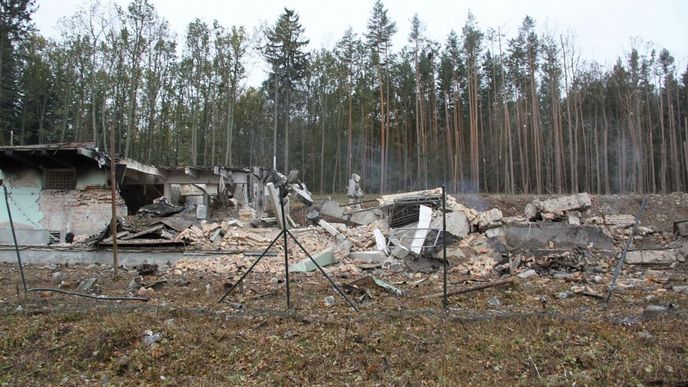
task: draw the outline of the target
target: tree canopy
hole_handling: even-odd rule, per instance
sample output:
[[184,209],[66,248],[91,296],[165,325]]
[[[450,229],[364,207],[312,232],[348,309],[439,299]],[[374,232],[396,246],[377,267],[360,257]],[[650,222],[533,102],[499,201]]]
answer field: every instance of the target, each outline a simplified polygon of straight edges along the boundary
[[[581,56],[571,35],[539,32],[537,20],[525,15],[518,30],[508,37],[498,28],[483,27],[470,11],[440,43],[427,37],[419,15],[411,15],[407,44],[397,48],[392,43],[398,27],[381,0],[374,1],[365,31],[345,30],[332,48],[311,49],[297,10],[285,8],[273,23],[257,30],[194,19],[179,39],[149,0],[134,0],[126,7],[87,1],[75,15],[61,20],[62,31],[58,38],[45,38],[33,29],[30,18],[37,5],[35,0],[0,0],[0,143],[4,145],[94,140],[104,150],[114,130],[117,152],[152,164],[173,165],[273,166],[283,171],[299,169],[305,182],[323,192],[342,191],[351,173],[362,175],[365,191],[390,191],[428,188],[443,184],[451,191],[526,193],[573,192],[684,192],[688,187],[688,72],[667,49],[635,39],[629,52],[620,52],[616,63],[608,67]],[[247,80],[262,59],[270,68],[261,84],[252,84]]]

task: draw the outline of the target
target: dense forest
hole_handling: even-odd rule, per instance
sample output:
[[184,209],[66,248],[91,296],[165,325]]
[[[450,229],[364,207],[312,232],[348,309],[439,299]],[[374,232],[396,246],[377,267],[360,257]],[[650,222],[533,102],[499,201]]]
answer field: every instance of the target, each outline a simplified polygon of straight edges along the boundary
[[[179,38],[148,0],[134,0],[125,8],[91,1],[73,16],[60,20],[61,35],[53,40],[40,35],[31,22],[36,0],[0,0],[0,145],[95,141],[98,147],[107,150],[111,131],[115,131],[117,153],[156,165],[276,166],[280,170],[298,169],[313,191],[327,192],[342,191],[351,172],[361,174],[366,191],[393,191],[425,188],[444,183],[453,192],[552,193],[586,191],[600,193],[685,191],[688,184],[688,69],[678,68],[669,51],[638,42],[609,69],[579,56],[572,36],[536,33],[536,21],[526,15],[515,36],[505,36],[499,29],[485,28],[467,11],[466,21],[439,43],[426,38],[423,21],[413,15],[411,31],[398,31],[381,0],[372,4],[366,31],[345,30],[333,49],[308,50],[308,35],[300,23],[297,10],[285,9],[277,19],[257,30],[193,20]],[[266,62],[270,73],[258,88],[246,82],[252,57]],[[408,38],[405,47],[392,47],[392,37],[404,33]]]

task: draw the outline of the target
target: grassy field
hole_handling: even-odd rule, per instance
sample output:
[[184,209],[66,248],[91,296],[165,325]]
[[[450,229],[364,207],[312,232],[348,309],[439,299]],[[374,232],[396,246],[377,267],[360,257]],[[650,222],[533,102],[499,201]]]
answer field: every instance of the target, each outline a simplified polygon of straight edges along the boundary
[[[296,275],[292,282],[293,310],[286,312],[284,287],[259,274],[250,276],[242,294],[232,295],[230,303],[217,304],[225,278],[207,273],[184,273],[185,287],[172,280],[147,303],[102,302],[48,293],[32,293],[27,297],[18,291],[17,272],[11,265],[1,265],[0,312],[0,383],[7,385],[468,385],[518,384],[523,385],[685,385],[688,381],[688,330],[685,323],[688,295],[664,290],[651,284],[619,292],[607,310],[597,300],[580,295],[560,300],[552,295],[570,287],[569,283],[542,278],[450,298],[450,308],[445,311],[440,300],[415,297],[441,290],[441,279],[431,276],[416,288],[405,274],[397,274],[384,278],[409,293],[403,297],[372,291],[373,298],[356,313],[317,275]],[[66,278],[97,277],[104,294],[123,294],[133,273],[124,275],[114,282],[109,268],[72,266],[64,269]],[[26,273],[33,284],[48,281],[51,269],[29,266]],[[677,306],[667,312],[647,313],[649,304]],[[144,341],[146,330],[161,334],[160,340],[151,346]],[[468,278],[451,277],[452,288],[468,286]],[[329,307],[323,300],[331,294],[338,301]]]

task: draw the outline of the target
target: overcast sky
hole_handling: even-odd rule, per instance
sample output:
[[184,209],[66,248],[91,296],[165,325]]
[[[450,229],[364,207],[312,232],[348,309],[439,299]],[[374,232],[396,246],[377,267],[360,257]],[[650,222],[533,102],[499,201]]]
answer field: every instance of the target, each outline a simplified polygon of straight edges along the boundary
[[[683,72],[688,61],[688,0],[485,0],[477,1],[455,0],[386,0],[385,4],[393,21],[397,24],[398,31],[395,37],[395,50],[407,42],[411,16],[417,13],[426,27],[426,35],[435,41],[444,42],[451,28],[460,32],[469,10],[474,14],[481,29],[500,28],[509,37],[513,36],[524,17],[530,14],[535,20],[539,31],[547,30],[557,34],[573,32],[582,59],[593,59],[605,65],[613,64],[618,56],[630,50],[633,38],[638,38],[669,50],[676,59],[679,71]],[[273,23],[285,7],[296,9],[312,48],[332,47],[350,25],[358,33],[364,32],[375,0],[328,1],[324,0],[151,0],[160,16],[166,19],[177,34],[182,36],[188,23],[197,17],[209,23],[215,18],[225,26],[242,25],[250,29],[264,22]],[[84,0],[37,0],[39,8],[34,17],[35,24],[45,36],[57,37],[59,18],[72,15],[83,4]],[[126,7],[128,0],[113,0]]]

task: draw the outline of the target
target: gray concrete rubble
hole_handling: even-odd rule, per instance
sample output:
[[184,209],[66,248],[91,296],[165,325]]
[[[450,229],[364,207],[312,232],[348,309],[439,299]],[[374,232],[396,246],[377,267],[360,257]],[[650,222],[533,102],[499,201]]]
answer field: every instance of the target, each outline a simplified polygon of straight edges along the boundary
[[[463,212],[446,212],[446,231],[450,234],[456,237],[463,238],[467,236],[471,230],[470,225],[466,216]],[[443,226],[443,218],[441,212],[436,212],[433,217],[430,227],[432,229],[441,230]]]
[[[628,251],[624,261],[629,264],[671,264],[679,260],[679,256],[675,249],[669,249],[667,250],[642,250]],[[680,259],[683,260],[683,256]]]
[[378,263],[382,264],[387,258],[387,257],[383,252],[379,251],[358,251],[349,253],[349,258],[355,261],[363,263]]
[[[238,189],[233,198],[225,197],[223,207],[207,200],[207,194],[215,189],[186,183],[178,192],[195,204],[185,207],[157,201],[135,214],[118,218],[114,238],[108,225],[92,236],[76,235],[73,242],[55,244],[56,250],[25,249],[22,253],[28,263],[110,263],[112,245],[116,239],[121,263],[132,268],[145,263],[176,271],[196,270],[232,276],[242,272],[263,255],[255,270],[279,279],[284,271],[284,249],[281,239],[268,248],[283,226],[287,227],[299,242],[334,279],[402,272],[415,273],[433,273],[446,267],[450,273],[472,278],[494,279],[503,276],[518,276],[524,283],[552,279],[585,285],[607,283],[635,222],[635,214],[614,214],[614,210],[630,211],[623,206],[596,208],[587,193],[535,199],[523,208],[491,208],[473,196],[447,196],[443,204],[441,188],[379,196],[376,200],[363,201],[360,177],[353,174],[347,190],[347,201],[342,203],[332,199],[303,201],[298,195],[311,195],[304,191],[290,190],[284,200],[287,225],[281,224],[280,187],[294,183],[257,181]],[[627,272],[658,268],[668,271],[684,263],[688,254],[688,222],[671,219],[674,232],[660,232],[642,221],[633,236],[625,263]],[[290,272],[309,273],[318,269],[294,242],[288,241]],[[12,249],[0,249],[0,261],[11,262],[17,260]],[[140,278],[130,284],[129,291],[133,293],[145,288]],[[57,286],[63,286],[60,271],[56,269],[51,282]],[[591,296],[592,292],[570,290],[561,294]],[[191,168],[183,175],[203,177],[202,171]],[[669,275],[653,279],[669,286]],[[256,208],[269,207],[268,217]],[[477,204],[474,209],[463,202]]]
[[620,227],[624,228],[633,226],[635,222],[635,216],[628,214],[609,214],[604,216],[604,224],[609,225]]
[[562,214],[566,211],[577,210],[585,210],[591,207],[592,203],[590,194],[584,193],[575,194],[544,200],[535,200],[525,206],[525,215],[530,219],[534,219],[543,213]]
[[518,249],[525,250],[530,249],[555,248],[559,249],[582,248],[597,250],[612,250],[614,247],[614,240],[603,232],[600,228],[590,225],[571,225],[563,223],[546,223],[513,224],[508,224],[504,226],[505,239],[508,246],[513,249]]
[[502,224],[503,213],[499,209],[493,208],[493,209],[479,213],[477,217],[475,222],[480,230],[485,230],[491,228],[500,227]]

